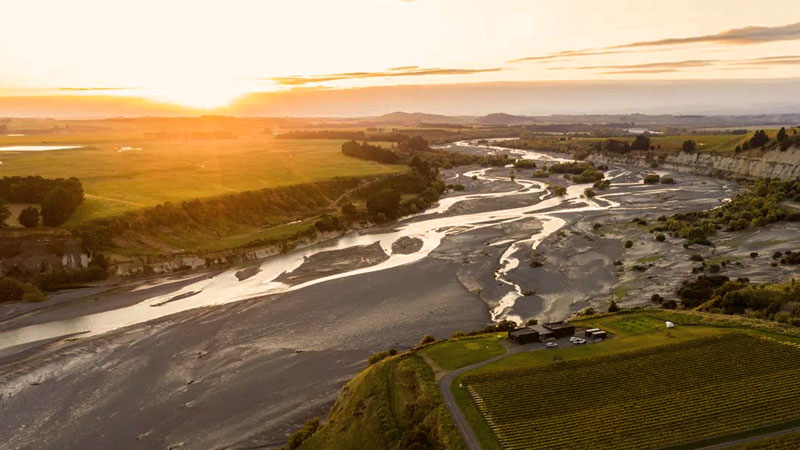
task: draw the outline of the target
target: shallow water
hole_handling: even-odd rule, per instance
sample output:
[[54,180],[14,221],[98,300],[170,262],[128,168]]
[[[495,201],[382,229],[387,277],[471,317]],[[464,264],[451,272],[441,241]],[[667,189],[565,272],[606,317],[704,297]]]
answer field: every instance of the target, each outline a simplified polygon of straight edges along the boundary
[[[460,174],[490,182],[513,182],[520,186],[518,190],[463,195],[442,199],[436,207],[400,221],[386,231],[366,233],[349,233],[337,239],[263,260],[256,275],[241,281],[235,275],[239,268],[231,268],[217,275],[192,283],[167,294],[154,296],[134,305],[65,320],[33,325],[0,333],[0,349],[47,339],[80,333],[89,336],[144,322],[195,308],[230,303],[267,295],[292,291],[332,280],[389,269],[421,260],[437,248],[445,237],[490,226],[535,218],[542,221],[542,229],[529,238],[513,242],[501,257],[500,268],[495,275],[496,279],[512,288],[491,312],[493,321],[508,318],[520,321],[513,313],[514,302],[523,295],[520,287],[507,279],[508,273],[519,265],[519,260],[513,256],[518,250],[525,248],[535,249],[544,239],[565,225],[566,221],[559,216],[563,214],[617,208],[619,204],[610,199],[614,194],[601,195],[592,200],[581,197],[588,184],[570,186],[565,197],[555,197],[546,192],[537,203],[508,209],[443,216],[453,205],[469,200],[528,195],[537,197],[547,190],[543,182],[487,175],[490,169],[479,169]],[[295,285],[289,285],[276,281],[280,275],[300,267],[309,256],[322,252],[376,244],[390,257],[378,264],[319,278]],[[419,239],[423,243],[420,249],[410,254],[392,253],[392,244],[402,237]],[[512,150],[526,158],[554,161],[560,160],[534,152]],[[612,172],[608,174],[612,178],[628,173],[620,171]],[[503,147],[489,147],[497,151]]]
[[55,145],[18,145],[14,146],[0,146],[0,152],[34,152],[43,151],[64,150],[77,149],[84,148],[81,146]]

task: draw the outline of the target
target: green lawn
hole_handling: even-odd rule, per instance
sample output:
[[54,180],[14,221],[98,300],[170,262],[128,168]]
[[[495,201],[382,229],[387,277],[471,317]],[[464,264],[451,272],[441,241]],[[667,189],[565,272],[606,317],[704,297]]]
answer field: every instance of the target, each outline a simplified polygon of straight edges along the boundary
[[505,353],[506,350],[502,343],[505,339],[505,333],[492,334],[492,335],[450,340],[432,345],[422,351],[441,368],[449,371],[480,362]]
[[[229,139],[145,139],[142,134],[127,133],[105,134],[101,133],[49,136],[3,137],[1,144],[28,144],[45,142],[88,146],[83,149],[40,152],[3,152],[0,176],[25,175],[40,175],[46,177],[77,177],[82,181],[87,197],[66,225],[70,226],[96,218],[109,216],[165,202],[180,202],[189,199],[324,180],[338,177],[373,175],[401,171],[405,167],[385,165],[343,156],[340,151],[341,140],[277,140],[268,135],[251,135]],[[140,151],[118,151],[121,146],[141,147]]]

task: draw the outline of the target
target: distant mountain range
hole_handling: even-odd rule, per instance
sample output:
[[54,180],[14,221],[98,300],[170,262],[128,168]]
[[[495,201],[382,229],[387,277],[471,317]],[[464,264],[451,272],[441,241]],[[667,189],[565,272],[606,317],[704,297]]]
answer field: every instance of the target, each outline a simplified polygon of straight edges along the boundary
[[[445,124],[513,125],[535,123],[562,123],[566,120],[579,123],[636,122],[644,114],[651,118],[668,114],[672,122],[683,115],[699,116],[718,115],[730,116],[763,114],[766,120],[800,111],[800,79],[778,79],[774,80],[727,80],[532,82],[381,86],[349,89],[300,88],[276,92],[251,93],[233,101],[229,106],[212,110],[201,110],[134,97],[70,95],[0,97],[0,116],[17,117],[84,118],[199,115],[210,114],[244,117],[302,117],[359,119],[364,124],[378,123],[390,125]],[[410,113],[401,111],[428,111]]]

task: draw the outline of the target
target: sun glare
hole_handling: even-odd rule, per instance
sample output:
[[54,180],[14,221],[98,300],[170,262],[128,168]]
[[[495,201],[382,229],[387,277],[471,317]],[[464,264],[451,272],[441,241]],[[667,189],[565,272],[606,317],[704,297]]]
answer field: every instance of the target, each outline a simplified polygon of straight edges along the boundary
[[168,83],[162,83],[157,86],[145,88],[141,95],[154,100],[177,104],[187,107],[205,109],[212,109],[227,106],[235,99],[253,90],[248,84],[236,80],[224,79],[217,79],[206,77],[193,77],[187,76],[180,80],[175,80]]

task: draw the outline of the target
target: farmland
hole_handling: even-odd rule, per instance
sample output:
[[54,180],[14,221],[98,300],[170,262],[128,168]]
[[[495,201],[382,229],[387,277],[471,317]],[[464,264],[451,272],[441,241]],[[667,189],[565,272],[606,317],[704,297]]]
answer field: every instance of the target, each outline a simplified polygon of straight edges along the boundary
[[463,381],[500,443],[507,448],[638,448],[681,444],[796,419],[800,414],[800,390],[797,385],[800,369],[796,362],[800,356],[800,347],[741,333],[726,333],[667,345],[663,345],[597,358],[586,358],[541,366],[485,371],[465,376]]
[[[325,180],[336,177],[363,176],[401,171],[401,166],[390,166],[343,156],[340,151],[342,140],[278,140],[264,134],[250,134],[227,139],[150,139],[140,133],[121,132],[46,136],[47,143],[86,146],[81,149],[40,152],[0,153],[0,176],[39,175],[46,177],[78,177],[86,190],[86,198],[66,224],[70,227],[93,219],[107,217],[166,202],[179,202],[190,199]],[[2,145],[26,144],[42,144],[43,136],[2,137]],[[123,147],[132,147],[126,151],[120,151]]]

